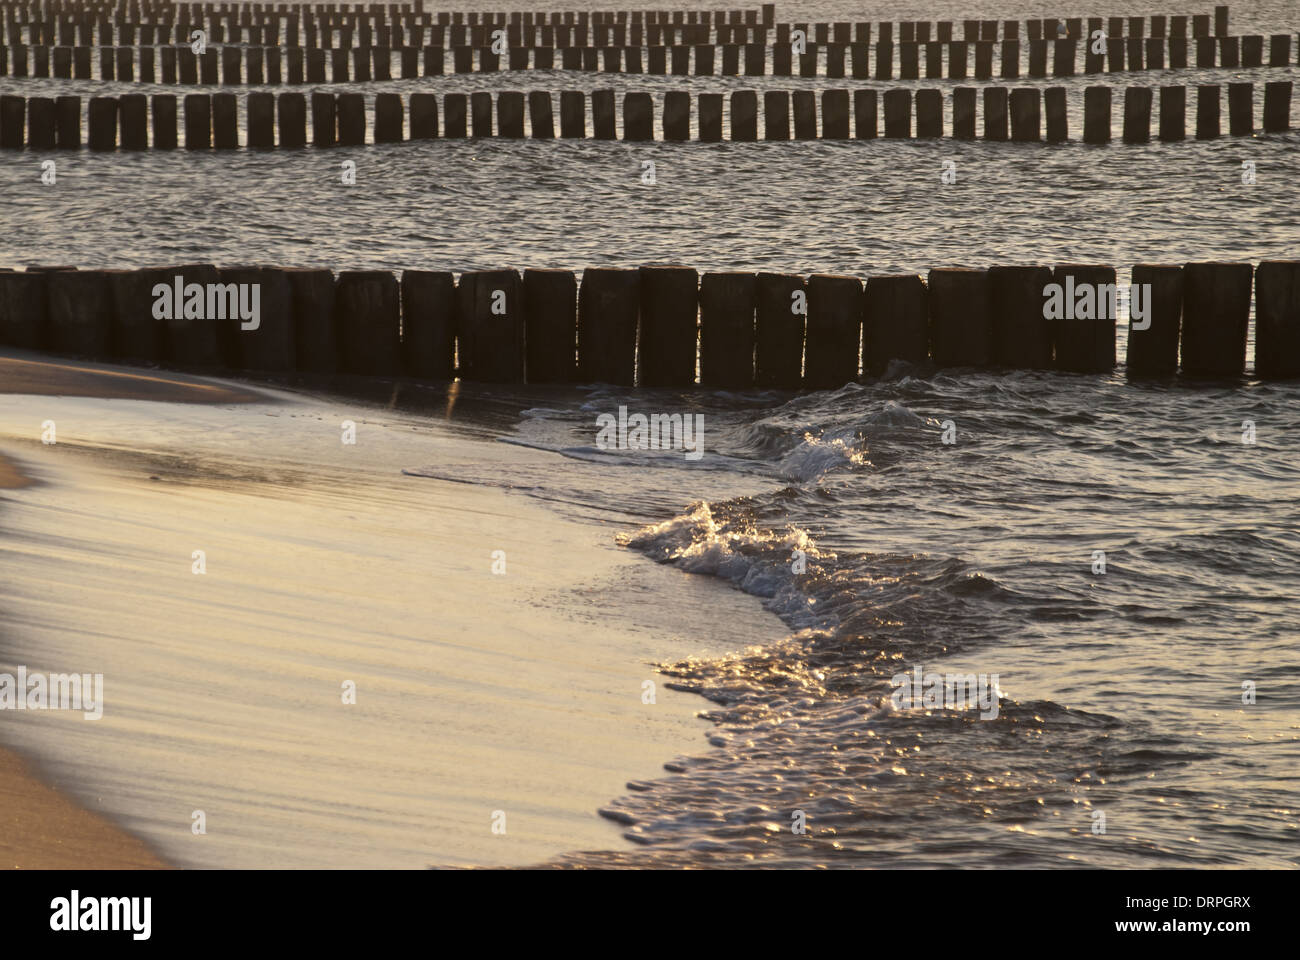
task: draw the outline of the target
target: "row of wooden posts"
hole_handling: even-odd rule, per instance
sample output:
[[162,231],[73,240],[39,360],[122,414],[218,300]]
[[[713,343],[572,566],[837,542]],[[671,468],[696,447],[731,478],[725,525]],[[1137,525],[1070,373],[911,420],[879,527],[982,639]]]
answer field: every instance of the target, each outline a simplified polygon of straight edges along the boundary
[[[976,79],[1032,77],[1076,76],[1077,46],[1074,40],[1029,41],[1025,58],[1019,40],[1001,42],[893,43],[808,45],[804,53],[794,54],[789,45],[736,44],[683,46],[573,47],[557,51],[548,47],[452,48],[450,58],[442,47],[362,47],[338,49],[222,46],[196,53],[189,47],[99,47],[97,61],[90,47],[0,46],[0,75],[192,84],[265,85],[384,80],[505,70],[550,69],[686,76],[789,76],[868,79]],[[1112,38],[1105,43],[1105,53],[1086,49],[1081,73],[1090,74],[1188,68],[1188,41],[1175,39]],[[1267,59],[1263,35],[1196,40],[1195,68],[1286,67],[1293,65],[1292,34],[1269,36]]]
[[[704,273],[685,267],[589,268],[578,278],[568,270],[447,271],[351,271],[186,265],[136,270],[79,270],[55,267],[0,272],[0,345],[106,360],[195,368],[469,379],[493,382],[598,382],[656,387],[692,386],[718,387],[836,388],[863,375],[880,376],[895,361],[950,367],[988,367],[1105,373],[1116,364],[1116,318],[1046,319],[1051,283],[1075,292],[1089,283],[1103,305],[1118,277],[1112,267],[1081,265],[935,269],[928,274],[858,277],[769,273]],[[1134,266],[1130,282],[1144,288],[1143,320],[1128,330],[1128,374],[1239,377],[1245,369],[1252,287],[1255,306],[1255,374],[1267,378],[1300,376],[1300,261]],[[260,309],[255,330],[234,309],[239,284],[257,284]]]
[[[886,138],[952,138],[972,141],[977,135],[977,105],[981,105],[984,140],[1063,143],[1071,139],[1065,88],[1011,87],[954,88],[946,110],[943,90],[825,90],[820,95],[820,139],[872,139],[882,135]],[[410,94],[408,104],[398,93],[376,94],[372,102],[374,143],[468,137],[555,138],[554,95],[549,91],[482,93]],[[306,147],[310,104],[310,143],[319,147],[367,144],[367,98],[361,93],[316,92],[308,99],[303,93],[249,93],[245,98],[245,146],[254,149]],[[89,98],[85,145],[99,151],[179,148],[177,96],[138,94]],[[724,140],[724,95],[699,94],[694,118],[690,92],[669,90],[662,100],[660,134],[656,137],[655,102],[649,92],[626,93],[622,101],[622,139],[629,141],[688,141],[717,142]],[[0,96],[0,149],[77,149],[83,145],[81,98]],[[239,148],[239,98],[231,94],[191,94],[184,97],[183,146],[190,150]],[[765,91],[762,98],[763,140],[818,139],[818,97],[813,91]],[[617,140],[615,92],[599,89],[590,93],[590,127],[587,95],[580,91],[561,91],[559,137]],[[1153,87],[1124,88],[1122,141],[1139,144],[1151,140]],[[1083,142],[1104,144],[1112,139],[1112,87],[1088,87],[1084,92]],[[1186,139],[1187,86],[1160,87],[1158,139],[1171,142]],[[751,90],[730,93],[729,139],[738,142],[759,140],[759,93]],[[1262,128],[1266,134],[1290,130],[1292,80],[1265,84]],[[1250,136],[1256,131],[1253,83],[1228,84],[1229,135]],[[1196,139],[1221,137],[1221,86],[1196,86]]]
[[249,42],[259,45],[332,46],[337,35],[340,46],[401,45],[411,35],[421,47],[427,29],[433,46],[488,46],[493,32],[503,30],[511,46],[625,46],[765,42],[773,32],[777,43],[789,43],[797,30],[809,41],[821,43],[880,40],[929,41],[1074,38],[1091,37],[1100,31],[1107,37],[1195,38],[1228,35],[1228,7],[1217,7],[1212,24],[1210,14],[1004,20],[976,20],[950,21],[775,23],[774,9],[769,4],[761,10],[590,13],[585,12],[486,14],[392,12],[390,19],[381,13],[314,13],[290,7],[264,14],[241,6],[240,10],[201,12],[196,16],[149,18],[81,14],[53,14],[0,17],[0,41],[21,42],[24,32],[32,45],[133,45],[138,34],[142,45],[190,42],[193,30],[202,29],[210,42]]

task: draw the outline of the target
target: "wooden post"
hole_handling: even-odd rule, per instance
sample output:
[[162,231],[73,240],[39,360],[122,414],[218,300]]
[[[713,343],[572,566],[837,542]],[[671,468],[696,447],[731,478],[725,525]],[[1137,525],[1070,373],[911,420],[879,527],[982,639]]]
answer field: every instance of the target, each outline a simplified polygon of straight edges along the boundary
[[[822,95],[822,139],[849,139],[849,111],[850,103],[848,90],[825,90]],[[939,91],[933,91],[937,95]]]
[[[58,149],[78,149],[81,145],[81,98],[76,96],[60,96],[55,99],[56,121],[56,142]],[[174,112],[175,98],[172,96],[173,116],[173,130],[171,147],[175,146],[175,129]],[[158,108],[157,103],[162,95],[155,95],[155,112]],[[160,146],[157,133],[155,129],[155,146]]]
[[939,367],[965,366],[982,367],[990,364],[992,345],[992,322],[989,310],[990,289],[987,270],[936,268],[929,271],[927,301],[930,323],[932,360]]
[[34,96],[27,100],[27,142],[30,149],[43,150],[53,150],[56,144],[56,107],[54,98]]
[[[311,97],[313,137],[313,144],[318,147],[333,146],[336,142],[336,102],[333,94],[313,91]],[[188,96],[187,98],[187,118],[188,114]]]
[[953,134],[954,139],[973,140],[976,136],[976,88],[958,87],[953,90]]
[[576,374],[577,343],[576,278],[572,271],[541,269],[525,270],[522,288],[526,321],[526,370],[528,383],[572,383]]
[[1269,67],[1291,66],[1291,34],[1275,34],[1270,37]]
[[1270,133],[1290,130],[1290,113],[1293,82],[1289,81],[1269,81],[1265,85],[1263,116],[1264,131]]
[[1197,87],[1197,128],[1196,135],[1197,139],[1213,139],[1220,136],[1220,88],[1216,85],[1202,85]]
[[[1128,377],[1151,377],[1172,376],[1178,369],[1179,341],[1183,303],[1183,273],[1180,265],[1139,264],[1132,267],[1130,293],[1130,316],[1126,365]],[[1133,316],[1140,309],[1142,317]]]
[[1030,88],[1016,88],[1010,91],[1011,139],[1016,142],[1038,142],[1041,138],[1041,93],[1037,87]]
[[112,340],[114,357],[122,362],[158,364],[164,361],[164,321],[155,319],[153,311],[155,285],[162,284],[174,288],[174,274],[165,268],[147,268],[143,269],[106,271],[109,279],[112,310]]
[[910,138],[912,134],[911,129],[911,119],[912,95],[910,89],[891,89],[884,92],[885,138]]
[[[475,91],[469,95],[471,129],[473,138],[487,138],[493,135],[492,115],[493,111],[493,101],[492,94],[487,91]],[[342,114],[340,120],[340,130],[342,130]]]
[[864,304],[865,324],[863,351],[863,372],[878,377],[885,373],[891,360],[900,360],[915,364],[924,364],[928,358],[928,312],[926,287],[918,275],[899,275],[895,276],[872,276],[867,279]]
[[873,139],[877,137],[878,131],[878,96],[876,90],[858,89],[854,92],[855,139]]
[[118,100],[113,97],[93,97],[89,99],[88,114],[88,144],[90,149],[96,151],[113,151],[117,147]]
[[759,273],[755,285],[755,384],[764,388],[797,389],[801,383],[806,307],[806,293],[803,279],[794,274]]
[[368,376],[396,376],[400,370],[400,297],[398,283],[392,273],[385,271],[347,271],[339,273],[336,291],[336,318],[340,363],[343,372]]
[[1116,366],[1115,329],[1117,316],[1118,286],[1114,268],[1105,266],[1063,265],[1053,270],[1053,283],[1061,289],[1059,301],[1060,315],[1053,320],[1056,369],[1084,373],[1108,372]]
[[279,146],[283,149],[297,149],[306,146],[306,99],[302,93],[282,93],[276,99],[276,108],[279,130]]
[[228,46],[221,47],[222,85],[237,85],[242,84],[242,47]]
[[731,140],[736,141],[757,141],[757,117],[758,111],[757,92],[751,90],[733,91],[731,95],[730,111],[731,115]]
[[1053,74],[1058,77],[1075,76],[1076,48],[1076,40],[1072,38],[1057,38],[1053,45]]
[[282,269],[263,267],[237,267],[220,270],[221,284],[257,285],[259,300],[258,326],[254,329],[243,329],[243,317],[229,317],[224,323],[233,347],[232,365],[237,369],[282,372],[293,371],[296,365],[296,350],[291,312],[291,293],[287,275]]
[[634,379],[639,311],[639,271],[635,269],[589,268],[584,271],[579,292],[579,379],[583,382],[599,382],[631,387]]
[[1255,374],[1263,378],[1300,378],[1300,261],[1262,261],[1255,270]]
[[1003,79],[1017,79],[1020,75],[1020,41],[1013,39],[1007,39],[1002,42],[1000,57],[1001,67],[1000,74]]
[[712,389],[748,389],[754,384],[755,318],[756,276],[752,273],[705,273],[700,280],[699,294],[700,310],[700,346],[701,386]]
[[694,268],[667,266],[663,267],[642,267],[640,271],[640,286],[639,385],[653,387],[689,386],[695,382],[695,367],[697,332],[698,277]]
[[1184,266],[1184,295],[1182,345],[1182,371],[1189,376],[1220,377],[1237,377],[1244,373],[1253,270],[1249,263],[1189,263]]
[[402,369],[406,375],[420,379],[445,381],[453,379],[456,331],[459,325],[457,292],[454,275],[448,271],[403,270],[400,282],[402,329]]
[[[196,285],[196,293],[204,297],[205,309],[207,300],[206,292],[211,284],[219,284],[220,278],[217,268],[210,264],[192,264],[168,269],[175,286],[175,278],[179,277],[182,293],[181,302],[177,303],[174,296],[172,317],[163,321],[165,329],[164,340],[168,364],[182,368],[209,369],[221,366],[223,361],[222,336],[216,321],[186,317],[183,307],[185,291],[192,285]],[[187,95],[187,129],[189,97],[199,95]],[[203,95],[204,102],[209,98]]]
[[30,268],[22,272],[0,271],[0,344],[31,350],[38,350],[47,348],[48,304],[47,273]]
[[250,149],[270,149],[275,146],[274,131],[274,120],[275,102],[274,95],[266,92],[250,92],[246,100],[248,145]]
[[1230,136],[1251,136],[1254,131],[1253,108],[1253,84],[1249,82],[1236,82],[1228,84],[1229,119]]
[[[943,95],[939,89],[924,89],[916,91],[915,97],[917,118],[916,133],[917,138],[941,138],[943,134]],[[845,91],[846,124],[847,127],[847,91]]]
[[862,283],[855,277],[815,275],[808,280],[807,295],[805,386],[811,389],[836,389],[857,379],[863,308]]
[[1185,139],[1186,86],[1162,86],[1160,90],[1160,109],[1159,140],[1164,141],[1180,141]]
[[1006,141],[1008,137],[1008,91],[1006,87],[985,87],[983,92],[984,110],[984,139],[991,141]]
[[108,277],[103,270],[69,270],[47,273],[48,348],[53,352],[101,360],[111,358],[113,315],[111,290]]
[[995,365],[1015,369],[1047,369],[1053,366],[1052,322],[1044,318],[1044,290],[1052,281],[1051,269],[1045,267],[1023,266],[998,266],[989,269],[990,301],[993,323],[992,360]]
[[623,107],[624,117],[624,139],[628,141],[653,141],[653,104],[650,94],[645,92],[629,92],[624,97]]
[[1124,113],[1124,127],[1123,138],[1125,143],[1144,143],[1150,140],[1150,119],[1153,91],[1148,87],[1129,87],[1125,90]]
[[788,91],[769,91],[764,92],[764,137],[768,140],[789,140],[791,136],[790,119],[790,100]]
[[497,135],[504,138],[522,139],[525,133],[524,126],[525,97],[523,93],[518,91],[502,91],[497,98]]
[[[528,111],[530,123],[531,134],[534,139],[553,139],[555,135],[552,108],[551,94],[546,91],[531,91],[528,95]],[[415,130],[415,111],[417,95],[412,95],[412,139],[416,139]]]
[[290,268],[285,271],[291,290],[291,304],[296,352],[296,367],[299,372],[322,374],[335,374],[339,368],[339,349],[336,316],[336,285],[333,273],[328,269]]
[[591,97],[594,139],[611,140],[616,139],[615,110],[614,90],[609,89],[592,90]]
[[1046,116],[1046,138],[1048,142],[1061,143],[1069,140],[1066,98],[1066,91],[1064,87],[1049,87],[1043,91]]
[[812,91],[800,90],[792,94],[794,118],[794,137],[800,140],[817,138],[816,111],[816,104],[815,95]]
[[212,115],[213,145],[215,149],[234,149],[238,147],[237,126],[237,97],[232,93],[218,93],[212,95]]
[[581,91],[562,91],[560,97],[561,119],[561,137],[568,139],[582,139],[586,137],[586,117],[585,94]]

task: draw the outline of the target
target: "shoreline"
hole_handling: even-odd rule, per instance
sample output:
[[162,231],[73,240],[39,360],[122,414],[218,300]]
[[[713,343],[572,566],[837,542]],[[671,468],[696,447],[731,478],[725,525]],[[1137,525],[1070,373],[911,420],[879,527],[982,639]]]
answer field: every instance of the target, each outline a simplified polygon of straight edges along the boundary
[[171,869],[144,840],[83,805],[33,771],[33,763],[7,747],[0,746],[0,861],[0,868],[34,870],[71,869],[84,870]]
[[[37,758],[0,742],[0,866],[4,869],[46,870],[51,869],[172,869],[142,838],[86,806],[38,771]],[[165,397],[172,402],[242,402],[254,399],[253,395],[202,382],[182,375],[156,377],[92,365],[45,360],[39,355],[7,351],[0,359],[0,395],[19,394],[34,396],[100,396],[105,398],[156,399]],[[0,452],[0,491],[20,490],[38,483],[12,458]]]
[[[706,700],[668,688],[652,664],[713,651],[709,644],[761,643],[784,628],[748,596],[658,565],[615,547],[608,527],[574,522],[503,490],[403,476],[397,468],[458,458],[491,471],[549,455],[460,436],[442,424],[346,398],[299,397],[267,386],[272,403],[251,414],[213,403],[179,414],[166,404],[123,405],[64,398],[57,410],[59,445],[41,447],[29,431],[47,409],[40,397],[22,397],[0,434],[27,433],[36,492],[21,509],[0,512],[0,525],[37,560],[59,510],[114,518],[94,527],[89,553],[61,541],[52,591],[75,585],[97,617],[94,627],[73,622],[86,611],[13,610],[29,648],[59,664],[87,670],[114,656],[105,720],[52,733],[19,728],[29,750],[73,796],[92,789],[176,867],[319,866],[326,852],[357,866],[532,866],[574,850],[631,848],[620,828],[597,812],[625,792],[626,781],[665,777],[664,763],[709,751]],[[190,532],[221,530],[211,556],[241,557],[240,582],[188,577]],[[337,712],[311,705],[316,683],[354,674],[370,708],[340,727]],[[192,846],[180,805],[208,809],[222,833]],[[431,815],[472,825],[455,831],[393,831],[426,802]],[[143,582],[159,621],[184,623],[185,638],[160,633],[127,602]],[[466,546],[486,575],[491,546],[509,548],[509,578],[466,577]],[[171,583],[153,564],[158,540],[185,557],[185,578]],[[238,613],[238,640],[195,620],[212,604]],[[336,416],[356,419],[366,457],[340,449]],[[687,611],[707,604],[730,623],[705,639]],[[499,807],[511,812],[509,838],[491,839],[486,814]],[[330,851],[308,853],[300,835],[308,829],[336,834]],[[258,760],[223,782],[212,769],[248,751]],[[101,734],[122,740],[113,763],[93,760]],[[310,719],[319,741],[278,755]],[[659,686],[657,707],[642,706],[641,683],[652,676]],[[684,596],[681,611],[660,609],[667,589]],[[121,555],[113,569],[97,567],[98,549]],[[285,811],[258,811],[253,800],[280,800]],[[147,521],[153,530],[147,543],[128,532]],[[177,760],[155,788],[160,758]],[[236,654],[247,679],[229,685]],[[214,719],[190,704],[209,700],[219,711]],[[319,428],[333,441],[299,446]],[[178,744],[207,755],[190,765]],[[293,552],[255,558],[288,541]],[[130,661],[135,646],[149,647],[149,659]],[[379,698],[391,715],[368,719]],[[259,596],[274,588],[273,611]]]

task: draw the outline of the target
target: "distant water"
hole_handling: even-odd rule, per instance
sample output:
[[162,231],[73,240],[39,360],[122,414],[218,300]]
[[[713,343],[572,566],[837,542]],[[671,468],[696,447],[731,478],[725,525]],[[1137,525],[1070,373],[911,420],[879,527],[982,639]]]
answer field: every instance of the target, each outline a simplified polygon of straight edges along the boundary
[[[515,471],[425,468],[411,472],[514,488],[577,518],[625,522],[619,540],[648,558],[750,593],[787,624],[790,637],[780,644],[662,665],[673,682],[708,699],[716,733],[695,755],[669,763],[660,780],[635,782],[603,811],[645,847],[643,853],[574,853],[568,864],[1037,867],[1296,866],[1295,767],[1300,751],[1300,695],[1293,641],[1300,617],[1300,517],[1294,501],[1300,466],[1290,449],[1300,424],[1300,385],[1137,386],[1118,376],[944,374],[899,370],[892,379],[817,394],[628,394],[602,389],[528,410],[503,439],[557,452],[552,465]],[[702,413],[707,454],[693,463],[677,452],[598,450],[595,417],[622,405],[635,412]],[[1002,698],[996,720],[959,710],[895,710],[890,678],[919,666],[927,672],[997,675]],[[699,635],[710,635],[711,610],[698,610]],[[796,809],[807,817],[806,835],[790,832]],[[1256,423],[1256,444],[1243,444],[1243,420]],[[806,573],[791,572],[796,549],[807,556]],[[1254,683],[1258,702],[1242,705],[1245,682]],[[956,443],[942,443],[942,424],[953,421]],[[1097,550],[1105,551],[1105,574],[1093,573]]]
[[[23,243],[0,243],[0,266],[52,263],[118,267],[208,260],[223,265],[252,262],[349,268],[438,269],[617,266],[672,261],[713,270],[758,269],[864,274],[1007,262],[1100,262],[1123,268],[1135,262],[1230,258],[1256,259],[1295,255],[1300,92],[1293,100],[1293,133],[1266,137],[1107,146],[920,141],[683,144],[580,141],[442,141],[285,152],[56,153],[57,185],[40,185],[42,153],[0,151],[0,224]],[[555,71],[505,72],[342,86],[328,89],[419,91],[615,89],[629,91],[768,89],[885,88],[884,82],[781,77],[695,78]],[[844,3],[778,4],[778,20],[880,20],[1171,13],[1167,4],[1109,0],[1074,9],[1054,3]],[[1266,80],[1300,79],[1295,66],[1283,69],[1154,71],[1033,81],[1067,87],[1072,137],[1079,139],[1083,88],[1098,82],[1120,87],[1253,81],[1258,116]],[[1232,33],[1300,32],[1300,9],[1290,0],[1235,5]],[[185,91],[180,87],[5,77],[0,92],[22,94]],[[641,2],[595,0],[565,7],[641,8]],[[340,163],[356,160],[357,186],[342,186]],[[906,85],[950,88],[987,82],[921,80]],[[944,186],[940,180],[945,160],[956,161],[957,184]],[[1242,184],[1242,161],[1255,162],[1257,184]],[[656,185],[642,183],[643,161],[655,162]],[[1122,92],[1112,112],[1117,136],[1122,122]]]

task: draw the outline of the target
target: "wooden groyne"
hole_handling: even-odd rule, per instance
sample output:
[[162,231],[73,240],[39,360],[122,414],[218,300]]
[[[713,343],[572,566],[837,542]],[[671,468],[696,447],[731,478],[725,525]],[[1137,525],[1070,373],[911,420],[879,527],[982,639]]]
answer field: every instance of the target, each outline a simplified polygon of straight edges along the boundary
[[[920,365],[1107,373],[1116,367],[1117,270],[1099,265],[997,266],[985,269],[933,269],[926,275],[846,276],[697,271],[681,266],[588,269],[580,276],[564,270],[425,271],[347,271],[191,265],[133,270],[84,270],[36,267],[0,273],[0,345],[105,360],[205,370],[292,372],[519,383],[592,382],[667,387],[822,389],[885,373],[897,360]],[[1300,260],[1259,263],[1141,264],[1131,269],[1127,365],[1128,376],[1240,377],[1245,371],[1253,289],[1256,377],[1300,378]],[[235,315],[255,284],[260,312]]]
[[489,48],[497,31],[511,48],[635,47],[717,45],[788,44],[799,38],[816,44],[1041,41],[1076,41],[1101,35],[1108,40],[1229,38],[1229,7],[1216,5],[1213,14],[1042,18],[1010,20],[830,22],[776,22],[774,3],[752,9],[672,11],[426,12],[422,2],[395,4],[167,3],[84,0],[29,2],[6,1],[0,4],[0,39],[12,46],[161,46],[171,43],[188,45],[198,29],[209,43],[316,48],[391,47]]
[[[1081,116],[1068,117],[1065,87],[957,87],[946,95],[941,89],[833,89],[820,92],[763,90],[739,90],[724,94],[668,91],[658,105],[648,92],[629,92],[619,101],[613,91],[517,91],[433,94],[296,93],[205,93],[90,97],[83,119],[82,98],[0,96],[0,149],[76,149],[86,145],[93,150],[284,148],[351,146],[367,144],[367,116],[373,117],[372,143],[474,137],[619,139],[630,141],[753,141],[757,140],[954,138],[1022,142],[1107,142],[1112,138],[1112,110],[1122,110],[1122,140],[1138,144],[1152,139],[1153,89],[1145,87],[1087,87]],[[1238,136],[1289,131],[1293,81],[1265,83],[1259,117],[1253,83],[1228,83],[1228,134]],[[1185,140],[1189,87],[1159,87],[1158,140]],[[1222,85],[1191,87],[1197,108],[1192,134],[1199,140],[1221,137]]]
[[497,50],[489,46],[389,45],[328,48],[289,46],[211,46],[196,52],[190,45],[151,46],[0,45],[0,76],[197,85],[263,85],[359,82],[534,69],[677,76],[785,76],[867,79],[1005,79],[1060,77],[1181,69],[1287,67],[1297,63],[1293,34],[1213,38],[1109,38],[1101,45],[1071,39],[1041,40],[816,43],[811,40],[796,52],[791,44],[735,44],[564,46],[510,46]]

